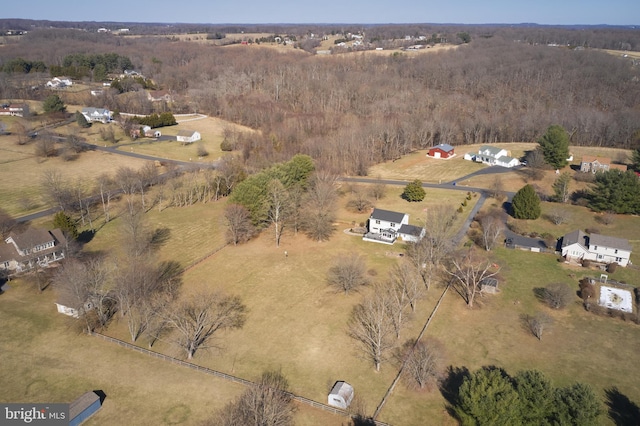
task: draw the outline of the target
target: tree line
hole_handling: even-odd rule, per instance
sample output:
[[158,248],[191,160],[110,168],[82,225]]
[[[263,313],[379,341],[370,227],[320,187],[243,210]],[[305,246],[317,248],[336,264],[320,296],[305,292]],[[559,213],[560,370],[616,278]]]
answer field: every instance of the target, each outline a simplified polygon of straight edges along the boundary
[[[299,153],[310,155],[322,169],[329,169],[334,173],[366,174],[369,166],[378,162],[395,159],[413,150],[442,142],[454,144],[535,141],[553,123],[568,129],[571,144],[584,145],[631,147],[637,142],[638,128],[636,109],[639,89],[633,84],[638,72],[630,60],[589,49],[581,50],[514,41],[512,31],[499,28],[486,28],[485,33],[468,31],[473,41],[455,49],[418,55],[377,55],[355,54],[312,57],[298,51],[283,52],[276,61],[262,49],[238,50],[153,38],[139,40],[119,37],[70,39],[67,45],[54,36],[48,41],[36,36],[26,37],[17,45],[7,45],[0,54],[3,61],[20,57],[52,63],[62,63],[63,58],[89,46],[98,54],[109,53],[116,44],[121,55],[130,58],[135,69],[152,79],[157,86],[176,93],[173,112],[196,110],[262,130],[244,142],[241,148],[247,160],[255,166],[285,161]],[[153,105],[106,92],[102,101],[109,109],[148,114]],[[0,76],[0,96],[10,98],[20,91],[7,75]],[[612,30],[606,37],[620,38],[624,31]],[[536,37],[540,29],[517,29]],[[404,34],[408,30],[400,27],[393,30]],[[457,27],[454,35],[465,30]]]

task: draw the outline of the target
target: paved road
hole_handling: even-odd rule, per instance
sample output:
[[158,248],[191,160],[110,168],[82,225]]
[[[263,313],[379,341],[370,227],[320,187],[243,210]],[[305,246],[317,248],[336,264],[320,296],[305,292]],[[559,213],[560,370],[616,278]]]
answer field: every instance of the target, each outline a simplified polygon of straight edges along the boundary
[[495,174],[507,173],[515,170],[519,170],[523,168],[523,166],[519,166],[511,168],[507,168],[499,166],[492,166],[482,169],[470,174],[456,179],[447,183],[451,184],[464,181],[469,179],[473,177],[484,175]]

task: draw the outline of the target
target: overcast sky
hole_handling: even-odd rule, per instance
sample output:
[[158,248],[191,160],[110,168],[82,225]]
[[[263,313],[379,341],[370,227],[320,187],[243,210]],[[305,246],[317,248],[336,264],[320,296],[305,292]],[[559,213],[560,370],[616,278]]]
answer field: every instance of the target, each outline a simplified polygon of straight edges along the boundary
[[111,0],[103,2],[91,2],[76,0],[60,2],[40,0],[6,0],[0,9],[0,18],[18,18],[60,21],[105,21],[128,22],[195,23],[361,23],[452,23],[471,24],[494,23],[532,23],[558,25],[585,24],[633,25],[640,24],[640,0],[439,0],[406,0],[402,1],[380,0],[227,0]]

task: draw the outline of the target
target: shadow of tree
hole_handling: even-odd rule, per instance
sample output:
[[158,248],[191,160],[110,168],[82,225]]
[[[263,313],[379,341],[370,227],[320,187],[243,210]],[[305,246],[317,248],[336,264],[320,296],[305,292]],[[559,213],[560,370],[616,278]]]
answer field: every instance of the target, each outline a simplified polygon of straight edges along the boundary
[[546,304],[546,289],[543,287],[537,287],[533,289],[533,293],[537,300],[541,302]]
[[171,230],[168,228],[158,228],[153,232],[150,243],[152,250],[156,250],[163,246],[170,238],[171,234]]
[[614,386],[605,390],[606,400],[606,404],[608,408],[609,417],[613,420],[616,425],[621,426],[636,426],[640,425],[640,407],[619,391],[617,387]]
[[449,366],[439,386],[441,394],[445,398],[446,402],[445,408],[452,417],[457,418],[454,408],[458,402],[458,396],[460,387],[466,378],[471,376],[467,367],[459,367]]
[[95,231],[91,230],[86,230],[81,232],[78,236],[76,240],[81,244],[85,244],[90,242],[94,237],[95,235]]

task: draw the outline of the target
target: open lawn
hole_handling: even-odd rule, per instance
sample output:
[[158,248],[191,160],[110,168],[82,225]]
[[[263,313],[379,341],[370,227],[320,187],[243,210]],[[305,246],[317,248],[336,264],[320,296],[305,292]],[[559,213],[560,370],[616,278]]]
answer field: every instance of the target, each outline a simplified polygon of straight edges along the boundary
[[90,188],[94,179],[104,172],[113,174],[117,168],[125,166],[137,169],[143,166],[146,161],[133,158],[100,152],[91,151],[82,153],[73,161],[65,161],[61,158],[39,158],[34,156],[35,142],[24,145],[18,145],[16,135],[0,136],[0,198],[3,207],[9,214],[18,216],[50,207],[45,203],[41,182],[43,173],[48,170],[56,170],[66,179],[73,183],[79,180],[83,182],[85,187]]
[[372,177],[379,177],[383,179],[395,179],[410,180],[419,179],[426,183],[445,183],[479,170],[487,166],[477,163],[463,160],[463,154],[459,154],[451,159],[434,159],[426,156],[427,151],[420,150],[404,156],[396,161],[382,163],[371,167],[368,174]]
[[177,424],[199,424],[243,391],[243,386],[162,361],[77,332],[76,320],[56,313],[54,292],[50,289],[40,294],[20,280],[10,282],[11,289],[0,296],[0,321],[3,325],[3,331],[0,335],[0,351],[4,355],[0,371],[0,380],[3,384],[0,402],[71,402],[87,391],[102,390],[106,395],[103,407],[86,425],[122,424],[127,425],[150,424],[164,425]]
[[[229,246],[185,273],[183,293],[220,289],[241,296],[249,311],[247,322],[243,329],[222,334],[220,341],[223,349],[197,352],[195,362],[208,367],[249,379],[270,368],[281,369],[290,381],[293,392],[324,403],[329,388],[337,380],[345,380],[355,385],[357,394],[369,412],[373,411],[393,379],[397,366],[390,363],[383,365],[382,371],[376,374],[371,364],[361,358],[353,343],[346,333],[346,323],[353,306],[359,302],[368,289],[347,295],[337,293],[326,284],[326,272],[334,259],[347,253],[356,252],[364,255],[373,281],[383,281],[403,250],[399,243],[393,246],[363,242],[360,237],[348,235],[341,231],[349,228],[352,222],[365,221],[370,213],[356,214],[340,208],[334,236],[328,242],[318,243],[301,234],[285,233],[280,248],[275,247],[271,230],[267,230],[257,239],[241,246]],[[225,201],[181,209],[173,208],[158,212],[152,210],[146,215],[153,227],[166,225],[171,227],[170,239],[158,253],[159,259],[174,258],[185,264],[215,248],[224,232],[220,225],[221,212]],[[425,203],[408,203],[400,198],[401,188],[391,186],[377,207],[409,212],[413,223],[419,223],[420,213],[426,208],[443,203],[459,204],[465,195],[456,191],[431,190]],[[401,342],[416,336],[440,293],[432,292],[420,303],[415,319],[401,337]],[[100,231],[86,249],[100,250],[112,243],[118,228],[116,220]],[[117,318],[107,332],[124,340],[128,339],[125,322]],[[158,342],[154,349],[176,356],[183,355],[168,343]],[[344,419],[338,417],[324,424],[341,424]],[[340,204],[344,205],[349,195],[343,195]],[[147,344],[143,337],[139,344]]]
[[[574,271],[557,262],[554,255],[536,254],[518,250],[497,249],[491,258],[502,267],[499,295],[486,295],[480,299],[480,305],[469,311],[454,291],[448,294],[426,334],[443,342],[447,351],[447,361],[449,365],[460,367],[464,366],[472,370],[489,364],[504,368],[511,374],[523,369],[538,369],[551,379],[555,386],[565,386],[577,381],[590,384],[603,399],[604,409],[604,390],[615,386],[636,404],[640,403],[640,390],[635,382],[640,369],[633,360],[640,349],[639,326],[619,319],[599,317],[585,311],[578,296],[568,308],[558,311],[549,309],[537,300],[532,289],[554,282],[568,282],[577,292],[579,279],[585,271]],[[418,393],[399,387],[389,402],[380,419],[394,424],[421,425],[426,418],[434,419],[433,424],[454,424],[444,411],[445,400],[438,391]],[[544,311],[554,318],[554,323],[540,342],[521,326],[521,315],[532,315],[538,311]],[[613,424],[605,415],[601,417],[602,424]],[[414,413],[412,420],[406,421],[405,412]]]
[[[217,160],[226,153],[221,150],[220,145],[224,138],[225,128],[238,132],[254,132],[252,129],[231,123],[227,121],[212,117],[186,119],[175,126],[163,127],[159,129],[163,135],[176,136],[180,130],[192,130],[197,131],[202,135],[202,140],[189,144],[185,144],[175,141],[157,141],[147,138],[142,138],[137,141],[122,141],[123,145],[120,149],[163,158],[185,161],[213,161]],[[198,157],[198,146],[202,146],[209,155],[203,157]],[[183,119],[179,117],[179,121]]]

